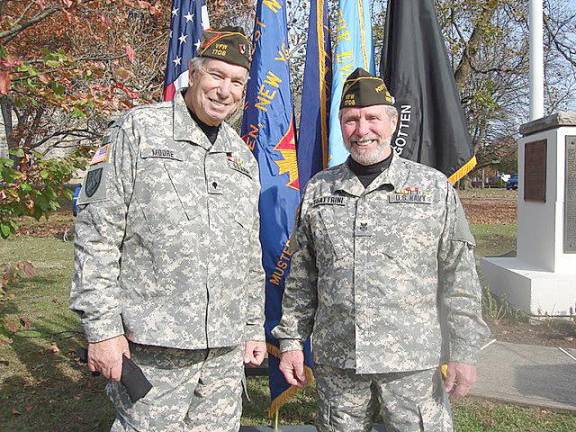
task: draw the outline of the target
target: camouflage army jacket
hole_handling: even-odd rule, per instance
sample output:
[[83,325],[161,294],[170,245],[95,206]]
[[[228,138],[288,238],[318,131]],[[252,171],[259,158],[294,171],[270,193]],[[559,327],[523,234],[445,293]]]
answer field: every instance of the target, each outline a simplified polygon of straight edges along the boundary
[[280,341],[282,351],[301,348],[301,344],[313,331],[312,342],[316,362],[342,368],[353,368],[359,373],[384,373],[428,369],[440,363],[443,332],[449,360],[474,363],[482,340],[487,334],[487,328],[481,317],[481,290],[476,272],[473,251],[474,242],[458,197],[444,175],[431,168],[394,156],[390,166],[365,189],[346,163],[319,173],[308,184],[303,199],[298,223],[292,239],[292,262],[283,300],[283,317],[273,333]]
[[182,96],[177,94],[174,101],[139,107],[130,111],[108,130],[102,146],[92,160],[78,202],[80,209],[76,222],[75,267],[71,293],[71,309],[79,313],[88,342],[95,342],[123,334],[132,342],[186,349],[231,346],[246,340],[264,340],[264,274],[261,264],[258,206],[259,190],[258,167],[251,152],[233,129],[223,123],[213,146],[190,116]]

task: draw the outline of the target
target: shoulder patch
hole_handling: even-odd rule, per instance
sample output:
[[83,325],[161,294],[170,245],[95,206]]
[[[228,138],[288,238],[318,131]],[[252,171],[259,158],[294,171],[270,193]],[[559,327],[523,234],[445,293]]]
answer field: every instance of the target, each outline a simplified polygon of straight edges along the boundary
[[88,204],[107,200],[107,190],[110,174],[111,176],[111,164],[107,163],[95,167],[91,167],[86,175],[77,201],[78,205]]
[[92,197],[99,187],[101,183],[103,168],[99,168],[89,171],[87,174],[85,186],[85,192],[87,197]]

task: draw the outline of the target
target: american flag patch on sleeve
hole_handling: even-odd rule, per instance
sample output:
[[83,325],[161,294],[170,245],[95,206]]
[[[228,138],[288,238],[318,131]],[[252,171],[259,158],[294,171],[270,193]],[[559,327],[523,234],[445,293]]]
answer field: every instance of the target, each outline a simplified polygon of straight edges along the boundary
[[90,165],[94,165],[103,162],[107,162],[109,158],[110,148],[111,144],[107,144],[105,145],[98,148],[98,149],[92,158],[90,162]]

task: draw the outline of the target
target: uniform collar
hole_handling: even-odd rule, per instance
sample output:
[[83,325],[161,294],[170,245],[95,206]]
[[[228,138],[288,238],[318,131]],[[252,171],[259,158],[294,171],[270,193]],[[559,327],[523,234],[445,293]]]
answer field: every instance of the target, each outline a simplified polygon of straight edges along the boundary
[[366,189],[366,193],[376,190],[385,185],[390,185],[395,190],[401,189],[404,185],[408,176],[410,169],[398,155],[392,149],[392,160],[388,169],[381,173]]
[[403,160],[393,152],[391,162],[389,167],[377,177],[372,182],[366,189],[356,175],[352,172],[347,163],[341,164],[337,169],[341,170],[338,179],[335,183],[334,191],[342,191],[355,196],[359,196],[373,191],[385,185],[390,185],[395,190],[402,188],[408,176],[410,170]]
[[211,152],[232,152],[227,125],[223,122],[216,140],[213,145],[208,139],[204,133],[192,118],[189,112],[183,96],[183,92],[176,92],[173,101],[173,136],[175,141],[182,141],[191,142],[202,147]]
[[335,182],[334,189],[335,192],[341,191],[354,196],[361,196],[365,191],[364,187],[356,175],[352,171],[346,162],[335,168],[339,171]]

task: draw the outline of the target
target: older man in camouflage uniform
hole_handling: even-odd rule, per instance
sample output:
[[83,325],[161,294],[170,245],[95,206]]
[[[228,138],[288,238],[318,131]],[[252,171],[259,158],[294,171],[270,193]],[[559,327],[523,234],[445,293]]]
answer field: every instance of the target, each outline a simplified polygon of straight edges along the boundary
[[[344,141],[351,155],[347,162],[318,174],[308,183],[291,247],[293,251],[292,266],[283,299],[283,317],[273,333],[280,341],[282,356],[280,367],[289,383],[302,386],[306,380],[303,371],[302,342],[313,333],[319,406],[317,425],[319,431],[369,431],[376,416],[382,417],[388,431],[452,431],[452,420],[445,391],[457,396],[466,394],[476,377],[474,365],[486,328],[481,316],[481,291],[476,274],[473,253],[474,242],[457,195],[445,176],[434,169],[400,158],[393,154],[390,143],[397,121],[397,112],[382,80],[358,68],[345,82],[341,105],[340,120]],[[443,386],[438,368],[441,358],[442,327],[449,346],[447,378]]]
[[[112,431],[238,431],[240,422],[243,363],[260,364],[265,354],[263,300],[264,275],[261,265],[258,208],[259,184],[257,164],[250,151],[233,129],[223,122],[241,103],[249,68],[249,42],[240,28],[227,28],[220,31],[207,31],[198,57],[190,62],[189,88],[169,102],[135,108],[113,124],[92,161],[78,201],[80,209],[76,224],[76,269],[71,292],[71,308],[79,313],[89,345],[89,368],[110,379],[107,390],[118,412]],[[145,397],[133,404],[120,380],[123,354],[132,358],[154,387]]]

